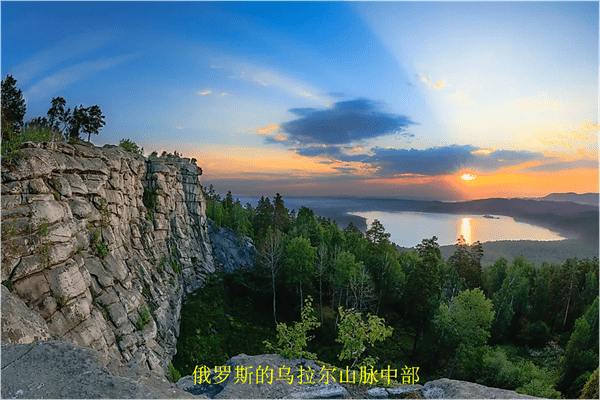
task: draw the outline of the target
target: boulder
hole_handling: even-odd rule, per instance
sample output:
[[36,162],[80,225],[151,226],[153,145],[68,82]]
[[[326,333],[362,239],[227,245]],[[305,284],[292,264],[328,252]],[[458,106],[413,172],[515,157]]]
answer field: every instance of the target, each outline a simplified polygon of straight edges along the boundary
[[212,243],[215,259],[221,266],[226,273],[231,273],[236,270],[242,268],[253,268],[255,264],[255,259],[257,252],[250,238],[243,236],[239,239],[236,232],[229,228],[223,227],[219,228],[209,221],[209,236]]
[[536,397],[520,394],[514,391],[489,387],[482,385],[470,382],[454,380],[444,378],[425,383],[422,392],[426,399],[535,399]]
[[[9,291],[4,285],[0,285],[1,291],[1,307],[2,311],[1,318],[1,330],[2,342],[23,344],[26,343],[31,343],[38,340],[49,340],[51,337],[49,329],[43,318],[37,313],[29,309],[21,299]],[[6,357],[3,351],[2,360]]]
[[195,398],[191,394],[176,387],[161,375],[151,371],[138,368],[134,365],[120,368],[110,364],[108,359],[96,351],[67,342],[55,341],[48,341],[29,344],[2,344],[2,357],[1,361],[2,377],[1,398],[159,398]]
[[[241,354],[227,361],[225,366],[230,368],[231,373],[226,377],[215,372],[215,368],[211,368],[210,372],[200,382],[201,375],[184,377],[177,383],[178,387],[195,395],[201,395],[216,399],[239,398],[270,398],[321,399],[342,398],[350,396],[348,391],[337,382],[340,376],[330,372],[321,371],[323,367],[311,360],[301,359],[287,359],[275,354],[266,354],[254,356]],[[242,379],[244,368],[247,372],[246,379]]]

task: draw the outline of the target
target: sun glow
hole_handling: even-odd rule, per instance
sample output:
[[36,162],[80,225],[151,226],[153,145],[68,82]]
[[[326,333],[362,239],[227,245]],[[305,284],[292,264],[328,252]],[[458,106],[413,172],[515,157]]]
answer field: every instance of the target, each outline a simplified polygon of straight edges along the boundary
[[476,175],[468,174],[463,174],[461,177],[461,179],[468,181],[473,180],[476,178]]
[[472,243],[472,237],[473,231],[471,223],[471,218],[461,218],[460,234],[464,239],[467,245],[473,244]]

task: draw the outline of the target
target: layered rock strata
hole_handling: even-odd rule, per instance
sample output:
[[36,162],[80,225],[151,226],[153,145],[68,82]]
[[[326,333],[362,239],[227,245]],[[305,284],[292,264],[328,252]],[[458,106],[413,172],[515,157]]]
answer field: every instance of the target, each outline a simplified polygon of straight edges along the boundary
[[[199,180],[202,171],[193,160],[176,157],[146,158],[115,146],[95,147],[91,145],[58,143],[52,144],[26,143],[22,156],[10,166],[2,165],[2,253],[1,280],[14,296],[3,295],[2,343],[27,343],[32,340],[53,338],[72,342],[98,351],[117,363],[131,362],[162,372],[176,351],[176,339],[179,333],[179,318],[183,295],[198,288],[206,275],[215,271],[205,215],[205,204]],[[34,328],[23,323],[22,317],[5,309],[5,299],[16,308],[18,298],[36,315]]]

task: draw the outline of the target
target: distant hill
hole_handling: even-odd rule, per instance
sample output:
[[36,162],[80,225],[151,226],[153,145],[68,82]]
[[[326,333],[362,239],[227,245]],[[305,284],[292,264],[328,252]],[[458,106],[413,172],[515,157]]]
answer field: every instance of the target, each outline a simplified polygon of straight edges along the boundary
[[573,203],[590,205],[598,207],[600,202],[600,197],[599,193],[589,193],[579,194],[572,192],[567,193],[553,193],[541,198],[529,198],[532,200],[554,201],[557,202],[571,202]]
[[577,203],[545,200],[495,198],[458,202],[425,201],[388,198],[361,198],[357,197],[335,198],[320,197],[322,198],[298,198],[290,199],[286,203],[291,209],[303,205],[309,207],[318,215],[335,219],[342,228],[351,221],[362,230],[366,230],[366,222],[355,216],[348,216],[347,212],[372,211],[403,211],[437,213],[496,215],[502,215],[511,217],[520,222],[524,222],[548,228],[559,232],[563,237],[572,238],[580,238],[597,243],[599,235],[599,212],[598,205],[581,204]]

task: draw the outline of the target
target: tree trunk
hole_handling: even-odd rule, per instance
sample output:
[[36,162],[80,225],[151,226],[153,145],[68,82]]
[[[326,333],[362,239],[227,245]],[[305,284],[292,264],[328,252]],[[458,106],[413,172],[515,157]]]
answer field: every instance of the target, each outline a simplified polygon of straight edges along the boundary
[[419,325],[416,332],[415,333],[415,338],[413,346],[413,352],[412,356],[414,360],[415,359],[418,340],[421,329],[421,324],[419,324]]
[[322,268],[321,270],[319,284],[319,288],[320,306],[321,324],[322,326],[323,324],[323,315],[322,290]]
[[299,284],[300,288],[300,304],[301,318],[301,322],[302,320],[302,316],[303,306],[302,302],[303,304],[302,284],[301,283]]
[[275,325],[277,326],[276,313],[276,297],[275,278],[275,274],[273,270],[272,271],[272,279],[273,299],[273,313]]
[[567,318],[570,305],[571,296],[572,290],[572,280],[569,292],[569,296],[565,313],[565,315],[563,323],[563,332],[566,325]]

